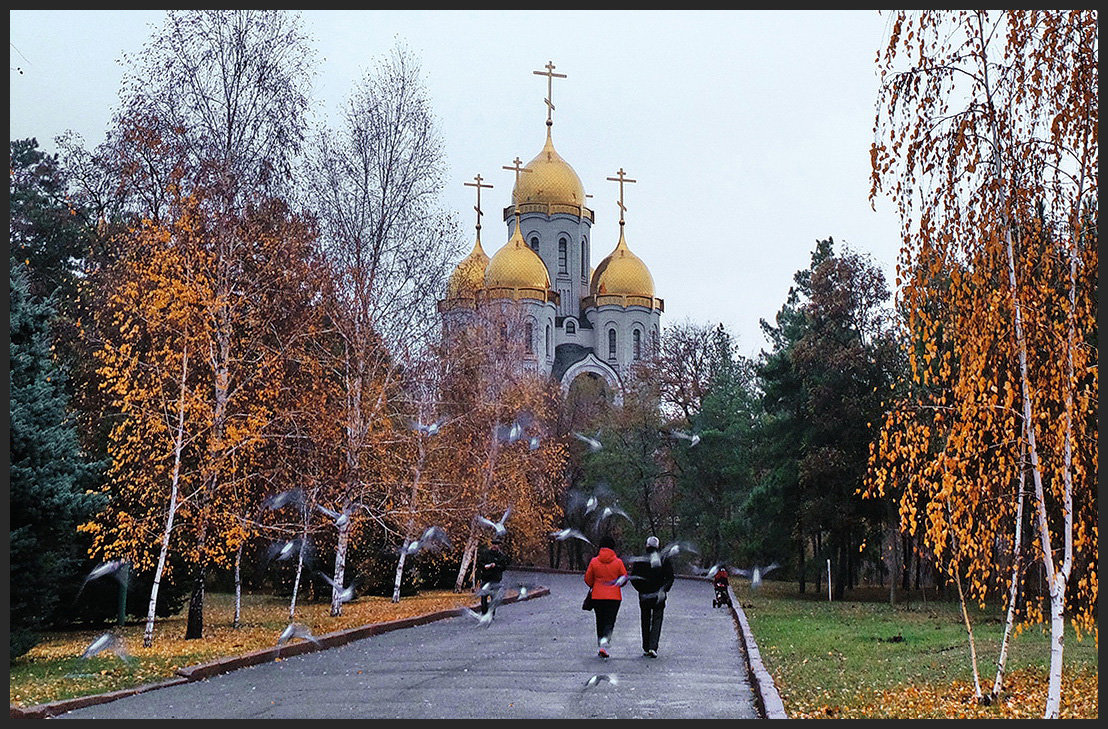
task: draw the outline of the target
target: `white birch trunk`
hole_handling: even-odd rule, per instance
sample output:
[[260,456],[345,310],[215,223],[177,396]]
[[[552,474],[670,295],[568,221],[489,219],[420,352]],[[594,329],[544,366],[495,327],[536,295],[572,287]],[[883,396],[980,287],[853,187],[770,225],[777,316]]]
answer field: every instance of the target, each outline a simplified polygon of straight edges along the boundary
[[152,646],[158,594],[169,548],[169,543],[178,503],[180,467],[184,436],[184,422],[188,353],[187,344],[183,350],[177,430],[174,443],[174,463],[171,481],[171,488],[169,505],[150,596],[143,640],[144,647]]
[[410,515],[406,527],[404,540],[401,549],[395,573],[392,602],[397,604],[400,600],[400,596],[403,571],[407,555],[407,550],[414,538],[416,500],[426,453],[422,434],[418,434],[418,458],[412,484],[409,500]]
[[241,628],[241,564],[243,548],[244,544],[240,544],[236,554],[234,574],[234,586],[235,590],[234,605],[234,613],[232,627],[235,629]]
[[345,563],[351,526],[352,522],[348,521],[338,527],[338,534],[334,567],[330,614],[336,617],[342,615],[342,603],[340,595],[345,582]]
[[1015,622],[1015,612],[1020,574],[1020,560],[1022,552],[1022,526],[1025,497],[1024,493],[1026,472],[1021,459],[1020,475],[1018,483],[1018,493],[1013,550],[1013,563],[1005,625],[997,665],[997,670],[991,695],[993,699],[999,697],[1003,685],[1010,638]]
[[307,531],[305,528],[298,552],[298,559],[290,603],[289,614],[289,619],[291,623],[294,619],[299,586],[302,573],[304,552],[307,539]]
[[958,591],[962,615],[967,632],[969,644],[974,685],[975,697],[981,704],[983,697],[979,674],[977,657],[974,636],[968,614],[965,597],[962,589],[959,571],[956,560],[954,574]]

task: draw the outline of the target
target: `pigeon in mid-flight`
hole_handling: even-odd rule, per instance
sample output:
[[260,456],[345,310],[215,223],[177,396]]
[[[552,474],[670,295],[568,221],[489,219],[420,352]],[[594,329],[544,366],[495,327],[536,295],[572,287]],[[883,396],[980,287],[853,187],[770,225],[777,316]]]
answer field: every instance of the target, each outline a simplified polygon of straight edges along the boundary
[[431,423],[424,423],[420,421],[410,421],[410,425],[411,429],[416,431],[422,435],[427,436],[433,436],[438,434],[442,426],[446,421],[446,418],[441,418]]
[[263,503],[265,507],[271,510],[276,510],[290,504],[303,507],[304,501],[304,493],[299,489],[293,489],[267,497]]
[[494,522],[480,515],[476,516],[478,523],[489,527],[495,530],[497,536],[502,537],[506,534],[506,530],[505,523],[511,512],[510,506],[504,513],[498,522]]
[[106,632],[95,639],[84,651],[80,657],[87,659],[91,658],[106,650],[110,651],[126,662],[130,662],[130,658],[125,649],[121,638],[113,632]]
[[583,691],[596,686],[603,682],[607,682],[613,685],[618,685],[618,679],[616,675],[612,674],[597,674],[590,677],[586,682]]
[[289,624],[282,632],[278,639],[277,646],[281,646],[294,638],[298,638],[310,641],[319,645],[319,641],[315,637],[307,626],[295,622]]
[[345,507],[342,512],[338,512],[316,503],[315,508],[332,519],[336,527],[340,529],[349,523],[350,519],[350,506]]
[[775,562],[767,566],[762,566],[756,565],[752,568],[748,569],[739,569],[735,570],[737,574],[747,577],[751,580],[751,588],[756,589],[762,585],[762,580],[767,574],[780,566],[778,563]]
[[327,583],[331,585],[333,589],[337,589],[339,602],[343,603],[351,601],[354,597],[354,584],[353,582],[348,586],[344,588],[338,586],[334,580],[326,574],[317,570],[317,574],[324,579]]
[[593,543],[582,533],[579,530],[569,527],[554,531],[549,534],[556,540],[561,541],[572,538],[578,539],[592,545]]
[[79,596],[88,582],[96,580],[107,575],[111,575],[122,584],[126,584],[128,572],[125,568],[129,563],[125,560],[120,559],[105,562],[97,566],[86,576],[76,595]]
[[691,434],[676,430],[669,432],[672,437],[689,441],[690,447],[696,446],[700,441],[700,435],[695,433]]
[[450,547],[450,541],[445,531],[439,527],[432,525],[424,530],[419,538],[409,543],[405,549],[406,554],[412,555],[420,551],[435,549],[439,547]]
[[578,432],[574,431],[573,436],[586,444],[590,452],[596,452],[602,449],[603,447],[602,443],[595,438],[590,437]]

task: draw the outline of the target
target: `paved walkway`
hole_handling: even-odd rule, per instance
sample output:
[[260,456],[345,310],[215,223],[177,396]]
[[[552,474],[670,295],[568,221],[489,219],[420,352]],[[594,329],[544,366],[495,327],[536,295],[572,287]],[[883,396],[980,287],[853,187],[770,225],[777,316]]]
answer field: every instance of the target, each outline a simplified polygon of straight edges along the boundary
[[[579,608],[586,589],[580,575],[510,571],[505,576],[506,585],[515,580],[549,586],[550,595],[500,606],[491,625],[481,627],[465,615],[376,635],[340,646],[246,668],[194,682],[166,687],[62,714],[55,718],[318,719],[349,718],[451,719],[456,718],[760,718],[747,674],[744,650],[730,613],[724,608],[712,608],[712,586],[706,582],[678,579],[670,593],[657,659],[642,656],[637,599],[633,590],[625,589],[608,660],[596,656],[594,615]],[[616,677],[618,684],[605,682],[586,688],[587,680],[598,673]]]

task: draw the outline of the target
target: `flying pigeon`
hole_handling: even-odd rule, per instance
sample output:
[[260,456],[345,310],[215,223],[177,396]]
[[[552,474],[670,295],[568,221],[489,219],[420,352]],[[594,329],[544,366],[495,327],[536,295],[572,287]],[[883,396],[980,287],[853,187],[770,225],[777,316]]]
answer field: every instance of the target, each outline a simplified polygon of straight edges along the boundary
[[290,623],[282,632],[278,639],[277,646],[279,647],[294,638],[299,638],[307,640],[319,645],[319,641],[313,636],[309,628],[299,623]]
[[470,608],[462,608],[465,615],[475,620],[478,626],[487,628],[491,623],[493,619],[495,608],[498,603],[495,598],[490,602],[489,609],[483,614],[479,613]]
[[602,443],[598,440],[574,431],[573,436],[585,443],[587,445],[590,452],[596,452],[602,449],[603,447]]
[[292,504],[303,506],[304,500],[303,492],[299,489],[292,489],[269,497],[263,502],[265,507],[271,510],[279,509],[287,505]]
[[506,533],[506,528],[504,525],[511,512],[510,506],[504,513],[498,522],[494,522],[484,517],[479,515],[476,517],[478,522],[495,530],[497,536],[504,536]]
[[645,577],[636,575],[635,576],[624,574],[611,581],[609,581],[605,584],[623,587],[625,585],[629,582],[641,581],[646,579]]
[[447,418],[441,418],[430,424],[425,424],[419,421],[410,421],[410,427],[425,436],[433,436],[439,433],[441,427],[445,422]]
[[759,566],[757,565],[750,569],[737,569],[736,572],[741,575],[751,579],[751,588],[756,589],[761,586],[763,577],[781,565],[775,562],[767,566]]
[[87,575],[78,591],[77,596],[79,596],[85,585],[89,582],[110,574],[121,584],[125,584],[127,579],[127,570],[122,569],[129,564],[124,560],[113,560],[101,564],[96,567]]
[[333,519],[336,527],[341,528],[349,523],[350,515],[349,506],[345,508],[341,513],[330,509],[319,504],[316,504],[316,509]]
[[583,690],[586,690],[606,681],[613,685],[618,685],[618,679],[616,675],[612,674],[598,674],[590,677],[586,682]]
[[337,589],[339,602],[342,603],[348,602],[354,598],[354,586],[353,582],[345,588],[342,588],[336,584],[334,580],[324,573],[317,570],[317,572],[327,583],[331,585],[333,589]]
[[283,561],[290,558],[295,553],[300,542],[299,538],[283,542],[275,543],[270,546],[267,551],[267,556],[269,560]]
[[406,554],[412,555],[419,551],[436,548],[440,546],[446,547],[450,547],[450,541],[445,531],[439,527],[434,525],[425,529],[419,538],[409,543],[405,549]]
[[84,651],[80,657],[87,659],[94,657],[105,650],[111,651],[124,661],[129,663],[131,659],[125,650],[122,640],[118,635],[110,632],[106,632],[95,639]]
[[600,525],[607,519],[612,516],[620,516],[626,519],[628,522],[633,524],[631,517],[617,505],[610,505],[604,507],[597,518],[596,523],[597,530],[599,530]]
[[691,447],[696,446],[700,441],[700,434],[689,434],[678,430],[674,430],[669,433],[673,437],[689,441]]
[[578,539],[592,545],[592,542],[581,532],[573,528],[568,527],[563,529],[551,532],[550,535],[560,542],[570,538]]

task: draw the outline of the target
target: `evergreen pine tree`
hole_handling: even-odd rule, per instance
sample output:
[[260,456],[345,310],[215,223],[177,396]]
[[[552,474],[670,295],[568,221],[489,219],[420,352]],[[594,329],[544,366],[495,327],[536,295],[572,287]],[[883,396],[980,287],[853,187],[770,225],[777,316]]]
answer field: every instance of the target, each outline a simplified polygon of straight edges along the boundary
[[9,545],[10,629],[10,657],[22,655],[37,642],[37,631],[55,619],[59,608],[59,584],[82,560],[76,548],[76,526],[97,509],[100,496],[85,493],[86,480],[94,468],[82,458],[75,428],[68,412],[63,373],[56,365],[52,353],[50,325],[51,305],[30,295],[27,272],[23,264],[10,259],[10,332],[9,355],[10,423],[10,541]]

